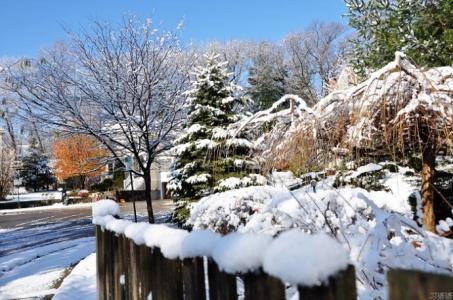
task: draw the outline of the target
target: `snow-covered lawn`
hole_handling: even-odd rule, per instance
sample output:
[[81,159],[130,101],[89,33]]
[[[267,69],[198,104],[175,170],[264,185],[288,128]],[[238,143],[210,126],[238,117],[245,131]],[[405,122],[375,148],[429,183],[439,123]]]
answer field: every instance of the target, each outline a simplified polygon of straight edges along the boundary
[[1,229],[0,238],[0,299],[34,298],[54,294],[58,283],[66,273],[68,268],[74,265],[87,256],[95,251],[95,241],[93,227],[90,223],[90,218],[69,221],[50,223],[38,220],[30,223],[25,227]]
[[0,210],[0,215],[3,214],[8,214],[21,213],[33,211],[56,210],[76,209],[85,208],[91,207],[94,203],[81,203],[75,204],[65,205],[61,203],[54,203],[56,204],[46,206],[32,207],[26,208],[8,209],[4,209]]
[[47,192],[38,192],[28,193],[16,195],[12,194],[7,196],[5,201],[3,202],[22,202],[33,201],[54,200],[61,200],[62,198],[62,193],[59,191],[49,191]]
[[24,253],[18,253],[1,258],[1,266],[2,270],[0,280],[0,297],[4,299],[10,299],[30,297],[52,294],[55,292],[54,286],[55,282],[62,276],[66,268],[76,263],[91,253],[95,250],[93,237],[89,237],[67,242],[63,242],[50,245],[51,246],[38,247]]

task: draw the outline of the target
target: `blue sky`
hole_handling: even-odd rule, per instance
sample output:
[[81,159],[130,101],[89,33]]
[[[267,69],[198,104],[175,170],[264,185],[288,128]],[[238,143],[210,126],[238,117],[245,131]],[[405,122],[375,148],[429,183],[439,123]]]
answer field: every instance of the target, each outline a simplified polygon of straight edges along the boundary
[[150,16],[156,21],[167,28],[173,28],[184,17],[184,24],[183,39],[200,42],[214,39],[223,40],[233,39],[278,40],[288,33],[302,28],[314,20],[348,22],[341,16],[345,11],[343,0],[212,0],[30,0],[0,0],[0,56],[29,56],[36,55],[43,46],[50,45],[56,41],[64,39],[65,35],[63,25],[73,30],[89,24],[91,18],[118,22],[126,12],[145,18]]

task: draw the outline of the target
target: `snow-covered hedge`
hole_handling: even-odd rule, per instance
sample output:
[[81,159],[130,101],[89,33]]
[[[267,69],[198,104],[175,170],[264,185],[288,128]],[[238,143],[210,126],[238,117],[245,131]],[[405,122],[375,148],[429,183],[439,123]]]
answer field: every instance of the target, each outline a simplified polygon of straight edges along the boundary
[[[359,294],[361,299],[386,298],[386,271],[395,268],[416,269],[429,272],[453,274],[453,241],[425,231],[414,219],[420,218],[421,199],[419,193],[419,179],[412,170],[390,163],[369,164],[336,176],[332,175],[317,182],[316,194],[309,184],[291,191],[285,187],[298,182],[290,173],[277,174],[273,180],[274,186],[253,187],[238,189],[212,195],[201,199],[193,208],[189,223],[197,230],[204,230],[208,229],[222,233],[233,232],[258,234],[281,235],[282,240],[286,233],[295,228],[310,235],[323,234],[334,236],[349,252],[349,258],[357,270]],[[290,269],[292,262],[296,267],[298,256],[291,256],[291,261],[285,261],[287,247],[281,247],[281,256],[275,262],[279,261],[278,266],[284,269],[283,265],[287,265],[287,273],[295,277],[285,277],[279,273],[280,269],[274,269],[264,260],[264,266],[267,272],[275,274],[289,282],[295,282],[300,279],[297,270]],[[376,186],[381,186],[380,190],[358,188],[357,182],[370,179],[376,180]],[[439,221],[438,232],[449,232],[453,226],[450,218]],[[339,175],[343,178],[341,187],[333,187]],[[324,278],[321,265],[317,278]],[[415,200],[415,208],[409,204],[409,197]],[[299,253],[309,256],[308,247]],[[312,278],[305,278],[304,281],[313,282]],[[326,247],[317,250],[321,253]],[[313,265],[317,264],[314,258]]]

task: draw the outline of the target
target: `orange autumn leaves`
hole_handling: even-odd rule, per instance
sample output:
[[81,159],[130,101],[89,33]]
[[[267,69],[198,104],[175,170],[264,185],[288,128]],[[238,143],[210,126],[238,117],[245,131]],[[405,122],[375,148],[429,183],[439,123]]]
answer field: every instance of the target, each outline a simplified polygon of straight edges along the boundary
[[104,159],[106,156],[106,150],[99,144],[95,138],[85,135],[74,135],[57,140],[54,144],[53,149],[54,157],[56,161],[55,166],[56,175],[60,181],[75,176],[84,177],[91,177],[99,175],[104,171]]

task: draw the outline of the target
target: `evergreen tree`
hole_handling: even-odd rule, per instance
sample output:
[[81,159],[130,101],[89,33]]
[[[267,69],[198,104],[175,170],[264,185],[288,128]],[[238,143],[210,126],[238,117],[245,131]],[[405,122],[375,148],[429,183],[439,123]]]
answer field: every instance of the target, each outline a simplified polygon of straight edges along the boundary
[[424,67],[444,66],[453,64],[453,1],[447,0],[345,0],[348,7],[349,24],[357,30],[358,38],[353,41],[354,45],[350,57],[357,70],[363,73],[368,70],[374,70],[393,60],[395,51],[403,51],[414,60],[417,65]]
[[190,202],[215,192],[262,183],[264,178],[257,174],[250,174],[255,167],[255,163],[250,158],[252,144],[246,139],[234,136],[228,129],[228,125],[238,121],[239,117],[234,111],[237,106],[243,104],[243,98],[237,97],[240,87],[231,82],[226,67],[227,62],[219,62],[218,55],[210,55],[207,59],[206,67],[196,67],[195,72],[195,78],[192,82],[192,89],[186,92],[187,99],[188,117],[183,129],[183,134],[176,142],[174,149],[176,157],[172,170],[172,179],[169,186],[173,199],[178,203],[174,218],[178,222],[183,222],[188,218]]
[[55,180],[50,167],[49,166],[49,160],[47,156],[38,149],[38,144],[36,139],[32,138],[30,145],[29,154],[22,159],[22,166],[19,174],[25,187],[34,191],[37,191],[44,188],[48,189],[50,185],[54,183]]

